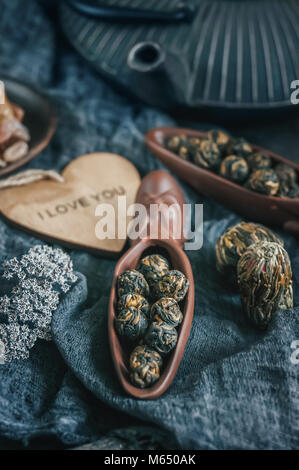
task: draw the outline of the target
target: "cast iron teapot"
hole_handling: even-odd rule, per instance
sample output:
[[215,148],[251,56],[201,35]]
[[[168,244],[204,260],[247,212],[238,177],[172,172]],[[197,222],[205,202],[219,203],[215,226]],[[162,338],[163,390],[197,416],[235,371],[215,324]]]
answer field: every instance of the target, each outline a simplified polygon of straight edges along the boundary
[[269,113],[294,107],[290,101],[292,80],[299,79],[299,0],[190,0],[183,3],[179,0],[168,1],[154,0],[149,1],[137,0],[130,4],[127,0],[100,0],[90,1],[68,0],[60,2],[60,14],[62,26],[71,43],[102,74],[148,103],[166,109],[181,107],[208,112],[230,118]]

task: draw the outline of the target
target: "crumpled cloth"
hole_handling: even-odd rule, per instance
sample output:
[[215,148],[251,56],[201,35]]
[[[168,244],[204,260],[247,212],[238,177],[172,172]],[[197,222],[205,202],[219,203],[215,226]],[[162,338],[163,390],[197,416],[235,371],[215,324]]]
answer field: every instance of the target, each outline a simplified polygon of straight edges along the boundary
[[[118,443],[125,442],[128,435],[131,448],[142,448],[141,440],[147,435],[145,447],[167,446],[187,449],[296,449],[299,443],[299,410],[298,379],[299,365],[291,361],[291,343],[299,338],[298,318],[299,310],[299,258],[298,241],[280,232],[290,256],[294,275],[295,308],[279,312],[266,333],[255,332],[244,319],[238,294],[229,288],[215,268],[215,241],[227,227],[240,221],[240,217],[212,201],[204,198],[182,183],[187,202],[204,203],[204,244],[201,250],[188,253],[193,268],[196,285],[196,299],[193,325],[183,360],[173,383],[167,392],[156,401],[140,401],[127,396],[122,390],[115,375],[108,345],[107,312],[110,284],[116,262],[78,251],[69,251],[80,279],[63,298],[53,318],[53,343],[39,342],[33,349],[29,359],[0,366],[0,436],[29,443],[35,438],[54,439],[61,445],[72,447],[93,441],[106,442],[116,431]],[[6,0],[2,2],[0,20],[0,72],[38,85],[51,97],[57,109],[59,120],[57,131],[49,147],[27,167],[60,170],[74,158],[82,154],[103,150],[121,154],[134,163],[142,175],[163,166],[145,147],[143,136],[148,129],[162,125],[170,125],[174,122],[161,112],[130,101],[108,85],[65,43],[60,33],[38,3],[18,0]],[[26,251],[40,241],[8,226],[0,220],[0,261]],[[0,281],[0,295],[6,294],[6,283]]]

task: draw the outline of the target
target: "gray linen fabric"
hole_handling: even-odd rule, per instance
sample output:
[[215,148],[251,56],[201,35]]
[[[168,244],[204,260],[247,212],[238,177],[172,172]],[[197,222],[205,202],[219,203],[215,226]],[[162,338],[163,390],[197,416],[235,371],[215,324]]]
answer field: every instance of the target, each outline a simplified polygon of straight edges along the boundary
[[[57,438],[64,445],[73,446],[90,442],[115,431],[119,442],[129,436],[130,446],[143,447],[138,440],[151,433],[160,442],[192,449],[296,449],[299,443],[299,411],[298,378],[299,366],[291,362],[291,343],[299,337],[298,319],[299,307],[299,260],[298,241],[283,234],[291,259],[294,275],[295,309],[278,313],[267,333],[257,333],[244,321],[238,295],[229,289],[215,269],[214,245],[217,238],[227,227],[241,220],[238,216],[217,204],[204,198],[182,183],[187,202],[204,202],[204,244],[201,250],[189,253],[196,283],[196,302],[194,320],[190,337],[180,369],[170,389],[158,401],[139,401],[125,395],[115,376],[109,351],[107,333],[107,305],[115,261],[98,258],[80,251],[69,251],[80,279],[62,299],[53,319],[54,343],[39,342],[33,349],[29,360],[0,366],[0,436],[26,442],[38,436]],[[49,148],[29,165],[34,168],[61,169],[75,157],[88,152],[106,150],[124,155],[134,163],[142,174],[163,166],[146,150],[143,140],[144,132],[155,126],[171,124],[172,120],[158,111],[133,103],[114,91],[77,55],[71,50],[35,1],[1,0],[0,31],[0,71],[38,85],[53,99],[59,115],[59,127]],[[0,224],[0,262],[41,242],[9,227],[1,219]],[[0,281],[0,295],[7,293],[7,283]],[[157,446],[157,442],[150,442],[147,447]],[[145,423],[151,428],[138,428]]]

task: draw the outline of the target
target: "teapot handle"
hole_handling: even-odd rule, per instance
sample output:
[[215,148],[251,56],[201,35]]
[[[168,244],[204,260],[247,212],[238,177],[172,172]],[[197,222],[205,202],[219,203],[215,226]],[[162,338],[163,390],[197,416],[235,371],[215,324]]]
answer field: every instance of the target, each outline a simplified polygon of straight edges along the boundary
[[91,0],[64,0],[72,7],[80,13],[86,16],[93,18],[120,21],[153,21],[170,23],[174,22],[191,21],[194,16],[194,8],[191,6],[184,3],[180,6],[170,11],[147,10],[131,8],[127,8],[102,4],[100,2]]

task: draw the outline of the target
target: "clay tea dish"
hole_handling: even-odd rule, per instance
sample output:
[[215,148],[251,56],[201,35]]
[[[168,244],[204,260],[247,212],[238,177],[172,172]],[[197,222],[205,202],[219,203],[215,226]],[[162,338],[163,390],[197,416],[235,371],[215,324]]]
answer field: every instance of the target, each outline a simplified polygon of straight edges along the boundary
[[[135,241],[132,246],[122,257],[117,264],[114,274],[109,303],[108,328],[111,352],[117,376],[124,390],[133,397],[141,399],[155,399],[162,395],[172,383],[183,356],[191,327],[194,309],[194,282],[192,270],[189,260],[183,250],[184,235],[179,239],[152,239],[148,237]],[[134,348],[129,349],[118,336],[115,326],[117,295],[116,289],[118,276],[128,269],[135,269],[139,261],[142,257],[153,253],[160,253],[169,259],[172,268],[181,271],[187,278],[190,284],[189,289],[181,305],[181,309],[184,317],[178,331],[178,339],[176,347],[165,360],[160,378],[153,386],[144,389],[138,388],[130,382],[129,360],[130,354]],[[182,208],[184,201],[182,192],[174,179],[167,173],[163,171],[154,171],[145,177],[138,192],[136,202],[144,204],[162,202],[168,205],[177,201]]]
[[[151,130],[146,134],[145,139],[148,146],[155,155],[169,168],[182,179],[188,183],[202,194],[212,198],[251,220],[255,220],[262,223],[275,225],[279,225],[286,231],[296,236],[299,236],[299,198],[294,199],[288,198],[280,198],[273,196],[267,196],[250,190],[240,185],[230,181],[211,171],[200,168],[193,163],[182,159],[174,153],[166,149],[163,144],[165,139],[170,136],[184,134],[190,137],[204,137],[208,133],[200,131],[182,128],[166,127],[159,127]],[[281,156],[257,146],[252,145],[254,151],[258,151],[266,153],[277,163],[285,163],[296,169],[299,177],[299,165],[286,159]]]
[[0,79],[4,82],[6,92],[9,100],[13,103],[21,107],[24,111],[24,118],[23,123],[28,129],[30,134],[29,149],[28,153],[22,158],[0,169],[0,177],[8,174],[23,166],[39,154],[49,143],[54,133],[56,126],[56,114],[48,98],[31,86],[14,79],[7,77],[1,75]]

